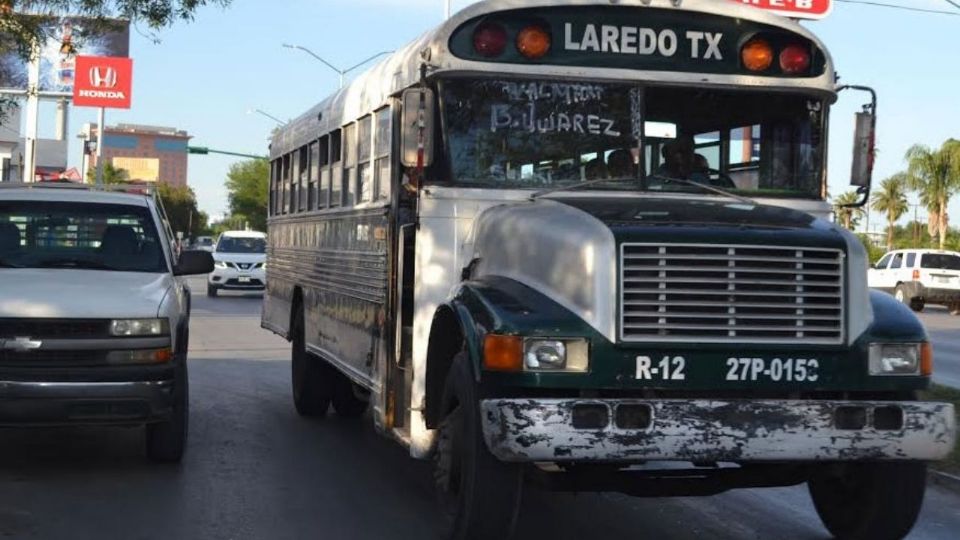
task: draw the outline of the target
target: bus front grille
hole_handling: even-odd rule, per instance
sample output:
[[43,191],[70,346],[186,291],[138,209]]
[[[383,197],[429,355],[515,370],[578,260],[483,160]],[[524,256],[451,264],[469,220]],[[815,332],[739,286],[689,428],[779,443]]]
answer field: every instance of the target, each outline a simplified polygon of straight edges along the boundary
[[844,321],[843,252],[839,250],[802,247],[770,247],[743,245],[655,244],[628,243],[621,246],[620,339],[626,342],[698,342],[839,344],[844,340]]

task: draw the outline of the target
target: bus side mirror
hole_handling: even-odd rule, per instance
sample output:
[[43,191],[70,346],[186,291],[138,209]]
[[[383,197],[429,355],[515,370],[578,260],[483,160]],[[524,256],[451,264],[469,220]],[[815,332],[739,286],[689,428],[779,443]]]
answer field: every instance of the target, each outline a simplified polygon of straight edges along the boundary
[[875,132],[876,118],[872,112],[865,111],[856,113],[855,118],[855,124],[854,143],[850,185],[865,187],[871,184],[875,153]]
[[429,166],[432,162],[434,114],[434,102],[432,90],[425,88],[411,88],[403,92],[402,97],[401,130],[401,161],[403,166],[408,167]]

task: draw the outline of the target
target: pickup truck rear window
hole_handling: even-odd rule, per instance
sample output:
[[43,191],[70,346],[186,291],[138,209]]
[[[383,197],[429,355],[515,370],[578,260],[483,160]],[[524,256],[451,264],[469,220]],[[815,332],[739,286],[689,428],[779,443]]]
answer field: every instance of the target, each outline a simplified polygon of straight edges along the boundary
[[158,273],[167,271],[162,246],[148,207],[128,205],[33,201],[0,201],[0,268],[56,268]]

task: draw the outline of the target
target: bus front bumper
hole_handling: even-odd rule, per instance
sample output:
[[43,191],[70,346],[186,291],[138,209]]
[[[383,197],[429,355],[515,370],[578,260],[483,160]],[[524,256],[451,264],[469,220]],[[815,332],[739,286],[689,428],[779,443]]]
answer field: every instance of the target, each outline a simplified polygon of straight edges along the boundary
[[494,456],[506,462],[618,462],[667,461],[723,462],[895,460],[940,460],[953,449],[956,425],[952,403],[915,402],[804,400],[733,400],[539,399],[491,399],[480,401],[485,442]]

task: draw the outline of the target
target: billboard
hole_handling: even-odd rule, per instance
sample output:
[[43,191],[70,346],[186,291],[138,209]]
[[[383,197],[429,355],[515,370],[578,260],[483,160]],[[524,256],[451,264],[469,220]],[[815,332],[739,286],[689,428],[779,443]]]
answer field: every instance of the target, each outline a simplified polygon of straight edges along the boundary
[[799,19],[821,19],[829,15],[832,9],[833,0],[730,0],[732,1],[770,11],[782,16]]
[[113,157],[111,161],[113,166],[118,169],[123,169],[127,171],[129,180],[134,181],[139,181],[158,182],[160,174],[160,163],[158,158]]
[[[75,63],[77,55],[124,57],[129,57],[129,21],[121,20],[108,20],[109,29],[102,30],[105,23],[82,17],[65,17],[49,23],[45,33],[49,37],[40,50],[40,75],[39,90],[43,92],[72,92],[75,74]],[[0,88],[8,89],[25,90],[28,84],[28,73],[26,61],[13,50],[0,55]]]

